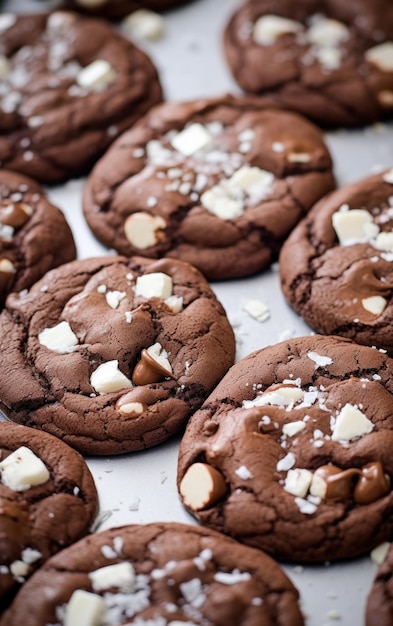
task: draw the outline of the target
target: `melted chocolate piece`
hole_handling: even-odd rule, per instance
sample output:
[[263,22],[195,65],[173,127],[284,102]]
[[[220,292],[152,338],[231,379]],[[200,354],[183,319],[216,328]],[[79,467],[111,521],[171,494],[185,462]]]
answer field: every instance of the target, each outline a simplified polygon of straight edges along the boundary
[[136,385],[144,385],[163,381],[165,378],[169,377],[175,379],[176,377],[164,367],[145,349],[142,349],[141,358],[134,369],[132,377],[132,383]]
[[0,205],[0,223],[6,225],[13,227],[15,229],[22,227],[30,218],[33,211],[32,207],[22,202],[14,202],[6,200],[3,200]]

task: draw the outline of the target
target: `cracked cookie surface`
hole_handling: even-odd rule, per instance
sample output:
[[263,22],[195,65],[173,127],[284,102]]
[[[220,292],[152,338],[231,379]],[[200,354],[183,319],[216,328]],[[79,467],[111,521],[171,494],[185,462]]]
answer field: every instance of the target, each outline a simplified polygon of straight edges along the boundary
[[[152,523],[144,526],[132,525],[112,529],[90,536],[53,558],[29,581],[12,606],[0,621],[1,625],[16,626],[28,611],[31,626],[71,624],[72,606],[80,593],[97,608],[99,623],[124,624],[156,624],[160,626],[196,625],[211,626],[300,626],[304,623],[298,604],[298,593],[280,567],[269,557],[213,531],[185,524],[171,523]],[[35,602],[38,590],[40,602]]]
[[279,103],[308,117],[319,124],[330,127],[363,125],[393,116],[393,8],[390,0],[349,0],[342,2],[335,0],[306,0],[297,4],[289,0],[254,0],[245,3],[231,18],[225,30],[224,43],[228,63],[237,82],[245,91],[262,95],[273,102]]
[[41,182],[54,183],[85,174],[113,140],[163,97],[156,70],[148,56],[103,20],[83,17],[75,13],[58,11],[50,14],[16,15],[10,13],[4,14],[1,33],[0,52],[2,63],[0,86],[0,162],[3,167],[26,174]]
[[391,335],[393,274],[393,170],[386,170],[343,187],[318,203],[307,216],[294,230],[283,246],[280,257],[280,272],[282,291],[290,304],[316,332],[346,336],[359,343],[383,348],[393,354],[393,340]]
[[167,103],[157,107],[133,128],[122,135],[95,166],[85,186],[83,203],[85,216],[90,227],[100,241],[124,255],[140,254],[156,258],[164,256],[185,260],[199,268],[209,280],[218,280],[246,276],[267,268],[276,258],[283,241],[295,225],[317,200],[334,188],[331,158],[320,131],[304,118],[284,111],[265,109],[258,99],[226,97],[177,104]]
[[265,348],[250,355],[232,367],[201,408],[190,420],[180,446],[178,468],[178,487],[183,503],[202,524],[227,534],[246,544],[262,549],[279,559],[313,563],[351,558],[368,552],[391,536],[393,499],[391,488],[393,465],[390,451],[393,440],[392,387],[393,361],[384,353],[339,337],[316,336],[298,338]]
[[[0,599],[3,609],[23,583],[51,556],[87,534],[97,511],[98,497],[92,476],[83,458],[74,450],[51,435],[9,422],[0,422]],[[39,464],[38,473],[31,466]],[[27,456],[22,453],[27,448],[29,452]]]
[[115,454],[142,449],[160,443],[184,426],[190,414],[197,409],[233,363],[235,351],[234,335],[223,308],[207,282],[198,271],[187,263],[170,259],[158,260],[112,256],[72,262],[48,273],[26,293],[10,295],[0,323],[0,359],[3,375],[0,382],[1,409],[9,419],[50,432],[85,454]]
[[75,259],[76,253],[72,232],[62,212],[48,201],[44,189],[31,179],[10,171],[0,170],[0,308],[3,307],[7,294],[13,291],[20,291],[31,286],[46,272],[52,268]]

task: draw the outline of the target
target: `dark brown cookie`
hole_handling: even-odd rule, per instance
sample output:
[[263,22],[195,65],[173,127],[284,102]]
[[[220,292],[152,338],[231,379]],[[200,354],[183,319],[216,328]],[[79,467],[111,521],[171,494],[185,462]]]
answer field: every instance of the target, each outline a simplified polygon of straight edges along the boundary
[[75,176],[79,176],[86,172],[112,141],[153,105],[161,101],[161,89],[155,68],[148,57],[104,20],[84,18],[74,13],[57,11],[47,15],[25,15],[3,14],[0,18],[1,39],[0,44],[1,73],[0,86],[0,162],[2,166],[31,176],[43,182],[53,183]]
[[113,256],[72,262],[48,273],[26,293],[10,295],[0,321],[0,406],[8,418],[55,434],[80,451],[89,454],[114,454],[141,449],[160,443],[182,427],[192,412],[197,409],[234,361],[234,335],[223,308],[202,275],[190,265],[176,260],[129,259]]
[[349,558],[364,554],[390,537],[393,529],[392,457],[393,433],[392,397],[393,389],[393,360],[378,350],[358,345],[339,337],[309,336],[267,347],[250,355],[232,367],[198,412],[193,415],[181,443],[178,470],[178,486],[183,502],[201,523],[226,533],[245,543],[266,551],[278,558],[291,561],[320,562]]
[[268,267],[276,257],[283,240],[316,200],[334,188],[331,159],[320,131],[306,120],[294,114],[276,110],[265,110],[257,98],[238,99],[228,95],[220,98],[176,104],[168,103],[157,107],[136,126],[122,135],[95,167],[87,182],[84,194],[84,212],[89,225],[99,240],[124,255],[140,254],[155,258],[164,256],[186,260],[200,269],[208,279],[217,280],[247,276]]
[[390,626],[393,622],[392,576],[393,570],[393,547],[389,547],[387,544],[380,547],[387,550],[386,555],[378,570],[367,599],[365,626]]
[[363,344],[378,346],[393,354],[392,320],[393,314],[393,169],[376,174],[344,187],[319,202],[304,220],[298,225],[285,244],[280,257],[280,273],[283,292],[288,301],[313,329],[322,333],[343,335]]
[[44,190],[34,181],[21,175],[5,170],[0,170],[0,310],[3,306],[6,296],[12,291],[20,291],[31,286],[50,269],[76,258],[76,249],[71,231],[61,211],[47,200]]
[[65,0],[64,5],[75,10],[84,12],[91,15],[101,15],[111,19],[118,19],[126,16],[132,12],[141,9],[150,9],[156,11],[163,11],[167,9],[172,8],[190,1],[191,0]]
[[393,3],[389,0],[305,0],[299,3],[289,0],[252,0],[241,6],[231,18],[226,28],[224,40],[227,59],[236,80],[245,91],[259,94],[298,112],[325,126],[349,126],[369,124],[393,115]]
[[51,435],[8,422],[0,421],[0,604],[3,609],[22,583],[52,555],[87,534],[96,514],[98,499],[93,479],[83,458],[74,450]]
[[67,626],[74,624],[75,615],[79,619],[95,613],[97,623],[174,626],[300,626],[304,623],[298,604],[298,593],[280,567],[269,557],[210,530],[178,523],[153,523],[144,526],[132,525],[112,529],[87,537],[50,560],[25,586],[9,610],[0,621],[1,626],[20,626],[29,614],[29,626],[41,626],[46,623]]

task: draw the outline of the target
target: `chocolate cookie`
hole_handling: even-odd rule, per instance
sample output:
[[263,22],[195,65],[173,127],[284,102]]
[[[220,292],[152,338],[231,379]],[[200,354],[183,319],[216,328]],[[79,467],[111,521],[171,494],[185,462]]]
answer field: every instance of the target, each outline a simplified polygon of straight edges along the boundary
[[277,344],[255,352],[232,367],[201,408],[191,419],[180,446],[178,472],[178,486],[183,503],[202,523],[281,559],[313,563],[350,558],[366,553],[393,535],[393,494],[390,487],[393,474],[392,446],[393,442],[393,360],[376,349],[358,345],[339,337],[309,336]]
[[0,170],[0,310],[3,306],[6,296],[12,291],[20,291],[31,286],[51,268],[75,259],[76,251],[72,233],[61,211],[47,200],[44,190],[34,181],[21,175],[5,170]]
[[332,127],[364,125],[393,116],[393,6],[391,0],[308,0],[297,2],[290,0],[252,0],[241,6],[230,19],[225,31],[224,42],[227,59],[236,80],[245,91],[259,94],[305,115],[319,124]]
[[330,334],[340,334],[365,345],[376,345],[393,355],[393,339],[391,331],[393,311],[393,169],[376,174],[344,187],[319,202],[306,218],[296,228],[284,246],[280,258],[280,270],[283,293],[291,305],[315,331]]
[[99,240],[124,255],[140,254],[156,258],[164,256],[186,260],[200,269],[209,280],[217,280],[247,276],[268,267],[275,258],[283,241],[294,226],[316,200],[334,188],[331,158],[319,130],[301,117],[284,111],[264,109],[258,99],[226,97],[177,104],[169,103],[157,107],[134,127],[120,137],[93,169],[84,191],[84,211],[88,224]]
[[0,421],[0,604],[3,609],[26,579],[52,555],[87,534],[96,514],[98,499],[93,479],[85,462],[81,456],[64,443],[46,433],[41,433],[23,426]]
[[106,22],[82,17],[74,13],[57,11],[47,15],[16,15],[9,13],[0,15],[0,162],[2,166],[31,176],[42,182],[55,183],[86,172],[116,136],[127,128],[153,105],[161,100],[161,89],[155,68],[147,56]]
[[393,605],[391,589],[392,585],[393,559],[393,549],[391,546],[378,570],[367,600],[365,626],[390,626],[393,621]]
[[190,414],[198,408],[233,363],[235,350],[234,335],[223,308],[200,273],[190,265],[176,260],[129,259],[113,256],[72,262],[48,273],[26,293],[10,295],[0,320],[0,407],[9,419],[50,432],[85,454],[115,454],[137,450],[158,444],[183,427]]
[[75,10],[84,12],[91,15],[101,15],[111,19],[118,19],[126,16],[132,12],[141,9],[151,9],[155,11],[162,11],[188,2],[191,0],[66,0],[64,4],[70,8]]
[[170,626],[257,626],[300,626],[304,623],[298,604],[298,593],[280,567],[269,557],[212,531],[180,523],[153,523],[146,525],[133,525],[111,529],[86,538],[52,558],[24,587],[9,610],[0,621],[1,626],[19,626],[29,614],[29,626],[41,626],[46,623],[67,626],[77,623],[94,623],[86,620],[89,615],[95,615],[95,623]]

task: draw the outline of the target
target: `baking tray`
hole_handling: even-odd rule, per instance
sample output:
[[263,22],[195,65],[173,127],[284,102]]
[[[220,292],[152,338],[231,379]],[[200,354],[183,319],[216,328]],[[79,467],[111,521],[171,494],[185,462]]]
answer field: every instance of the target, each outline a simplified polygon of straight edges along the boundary
[[[167,13],[165,17],[166,36],[155,43],[137,42],[151,56],[159,71],[167,100],[182,100],[240,92],[232,79],[223,55],[222,31],[230,15],[241,3],[237,0],[196,0],[190,4]],[[86,458],[94,477],[100,495],[100,512],[97,527],[100,531],[117,525],[165,521],[196,523],[183,507],[178,497],[176,487],[176,471],[179,437],[143,452],[108,458]],[[310,334],[310,328],[290,310],[280,291],[277,266],[252,278],[213,283],[213,288],[223,305],[234,328],[237,342],[237,361],[253,351],[285,338]],[[326,626],[336,624],[343,626],[361,626],[364,622],[365,603],[377,567],[369,557],[336,564],[326,563],[320,566],[303,566],[299,564],[282,564],[283,568],[299,590],[307,626]],[[340,186],[386,167],[393,167],[393,124],[378,124],[361,130],[342,130],[326,133],[326,140],[334,159],[336,180]],[[74,233],[79,258],[108,254],[108,250],[96,241],[86,225],[81,208],[81,196],[84,179],[47,189],[50,199],[62,209]],[[3,3],[3,11],[38,11],[43,9],[43,3],[36,0],[10,0]],[[270,313],[267,321],[259,322],[246,313],[244,307],[253,298],[266,303]]]

